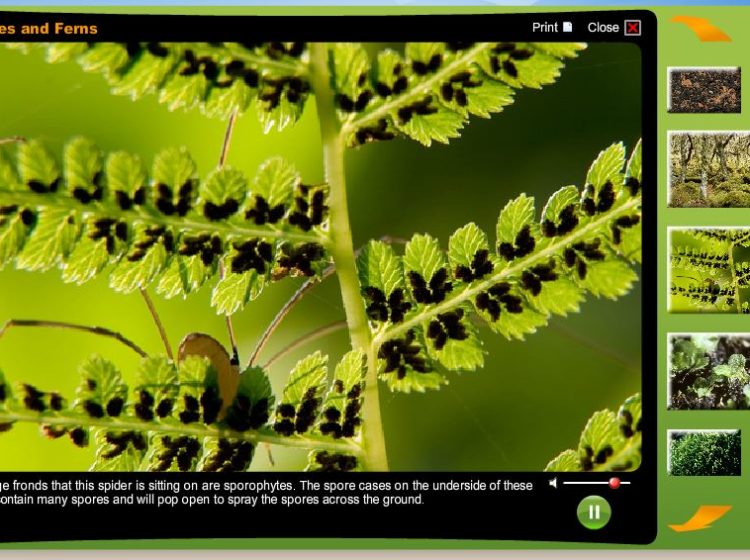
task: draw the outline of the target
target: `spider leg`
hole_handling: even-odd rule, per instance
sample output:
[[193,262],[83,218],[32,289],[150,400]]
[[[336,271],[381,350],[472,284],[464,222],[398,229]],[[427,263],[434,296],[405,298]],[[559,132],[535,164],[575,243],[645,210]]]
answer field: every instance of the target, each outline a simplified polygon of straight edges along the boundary
[[148,357],[148,354],[139,346],[119,333],[103,327],[82,325],[71,323],[55,321],[39,320],[17,319],[9,319],[0,329],[0,339],[11,327],[41,327],[67,329],[80,331],[107,337],[117,340],[137,353],[142,357]]

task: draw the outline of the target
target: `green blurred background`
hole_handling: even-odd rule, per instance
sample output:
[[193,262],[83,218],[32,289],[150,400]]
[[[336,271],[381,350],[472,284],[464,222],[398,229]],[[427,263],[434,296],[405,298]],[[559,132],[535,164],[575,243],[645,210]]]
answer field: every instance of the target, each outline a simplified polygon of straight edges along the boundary
[[[587,167],[601,149],[621,139],[630,150],[641,133],[640,51],[632,45],[595,44],[567,64],[559,82],[540,91],[521,91],[513,105],[491,120],[473,119],[459,140],[427,149],[404,139],[349,151],[347,165],[350,212],[357,247],[372,237],[428,232],[438,237],[445,248],[450,232],[471,220],[492,233],[498,212],[508,199],[522,192],[538,196],[538,208],[559,186],[582,183]],[[614,407],[641,387],[641,286],[617,302],[591,299],[583,304],[581,314],[558,319],[523,342],[510,342],[482,328],[487,357],[484,371],[450,375],[450,384],[437,393],[406,395],[380,390],[389,458],[393,470],[541,470],[558,451],[574,446],[588,417],[597,409]],[[123,149],[140,154],[147,162],[163,147],[184,145],[192,152],[202,176],[216,164],[226,124],[195,113],[170,113],[152,96],[137,102],[110,94],[102,76],[84,74],[75,63],[47,65],[39,51],[31,55],[0,48],[0,66],[6,78],[0,92],[0,136],[42,137],[57,151],[69,137],[80,134],[93,138],[104,150]],[[152,353],[162,351],[158,334],[139,295],[120,295],[108,289],[106,277],[80,287],[62,283],[58,270],[43,274],[5,270],[0,273],[0,322],[10,318],[54,319],[103,326],[122,332]],[[80,333],[40,329],[16,329],[0,338],[0,366],[12,381],[24,381],[73,396],[79,364],[92,353],[99,353],[118,364],[128,380],[133,377],[138,357],[114,341]],[[323,173],[314,104],[310,102],[299,124],[284,132],[264,135],[253,113],[239,119],[228,162],[252,175],[263,159],[280,154],[296,164],[306,182],[322,181]],[[76,449],[65,439],[50,442],[39,436],[36,425],[21,425],[0,436],[0,470],[86,470],[93,451]],[[334,278],[318,286],[283,324],[264,352],[264,359],[317,326],[345,317]],[[174,346],[187,332],[204,331],[227,343],[223,320],[209,307],[210,287],[184,301],[154,298]],[[234,319],[244,361],[268,322],[299,285],[298,279],[273,285]],[[329,353],[334,362],[347,350],[348,337],[343,331],[291,354],[269,372],[274,388],[279,392],[294,361],[316,349]],[[305,465],[305,453],[274,447],[273,453],[278,469],[295,470]],[[260,452],[253,469],[270,469],[267,455]]]

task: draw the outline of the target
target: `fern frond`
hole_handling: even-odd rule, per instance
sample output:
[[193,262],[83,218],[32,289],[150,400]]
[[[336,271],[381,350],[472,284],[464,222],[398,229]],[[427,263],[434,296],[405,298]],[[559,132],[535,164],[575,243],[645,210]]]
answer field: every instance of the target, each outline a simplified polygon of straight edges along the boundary
[[333,73],[343,125],[343,133],[349,146],[403,135],[429,147],[433,141],[444,143],[457,136],[471,115],[487,118],[513,102],[514,90],[524,88],[540,89],[558,78],[566,58],[574,57],[586,45],[578,43],[549,44],[541,43],[487,43],[465,44],[443,43],[406,43],[403,55],[391,49],[381,51],[372,67],[363,48],[355,44],[337,44],[333,49]]
[[710,311],[731,311],[735,305],[736,299],[736,287],[730,282],[715,283],[711,285],[691,285],[686,287],[672,283],[670,290],[671,295],[675,298],[686,299],[694,307],[701,310]]
[[733,245],[746,246],[750,245],[750,229],[744,228],[729,229],[725,228],[696,228],[691,230],[691,233],[694,237],[723,245]]
[[12,45],[27,51],[43,48],[49,62],[77,61],[84,71],[102,73],[116,95],[128,95],[135,100],[153,93],[170,110],[200,108],[207,116],[226,119],[235,111],[242,113],[252,105],[256,108],[266,131],[275,128],[280,130],[293,123],[301,116],[310,88],[307,78],[307,51],[304,43],[42,43]]
[[604,410],[594,413],[585,426],[576,450],[570,449],[561,453],[544,467],[546,472],[563,472],[596,471],[608,472],[617,471],[631,471],[637,469],[641,461],[641,396],[637,394],[624,401],[617,414],[609,410]]
[[[320,432],[280,435],[269,422],[273,411],[274,399],[268,378],[261,368],[249,368],[241,374],[238,389],[223,418],[218,414],[222,408],[217,371],[206,358],[191,356],[176,364],[164,357],[151,357],[143,360],[135,383],[130,387],[114,364],[95,355],[81,365],[81,381],[71,405],[59,393],[43,391],[24,383],[14,392],[0,370],[0,431],[8,431],[17,421],[40,424],[42,434],[53,439],[67,436],[77,446],[86,447],[93,441],[95,448],[95,459],[91,469],[101,471],[243,471],[249,468],[256,444],[262,442],[341,454],[357,459],[362,450],[352,438],[337,440]],[[294,371],[311,371],[299,365]],[[310,423],[319,421],[315,415]]]
[[507,204],[498,218],[496,246],[491,247],[487,236],[475,223],[462,227],[451,237],[447,255],[442,251],[437,240],[427,235],[415,235],[406,245],[404,257],[398,257],[390,247],[373,241],[359,257],[360,280],[382,373],[391,389],[405,391],[438,388],[446,379],[436,369],[436,363],[450,370],[473,370],[483,365],[483,352],[469,313],[476,312],[495,331],[510,339],[520,339],[547,324],[550,316],[577,312],[587,292],[595,296],[615,299],[627,293],[638,278],[631,265],[640,261],[640,231],[630,231],[641,222],[641,181],[639,143],[627,164],[623,144],[615,144],[601,152],[588,171],[585,188],[565,187],[557,191],[548,202],[537,220],[533,198],[521,195]]
[[219,313],[232,314],[258,295],[267,283],[289,275],[314,276],[327,265],[327,188],[323,185],[304,185],[294,167],[278,157],[265,161],[252,181],[232,167],[219,168],[199,180],[194,163],[186,149],[167,149],[156,155],[149,178],[139,157],[121,151],[105,155],[90,140],[75,138],[66,145],[61,166],[40,142],[32,140],[12,148],[0,147],[0,269],[12,261],[19,269],[46,270],[59,265],[64,282],[83,283],[109,270],[110,285],[117,291],[128,292],[155,284],[158,292],[166,297],[185,296],[219,275],[221,267],[227,272],[214,287],[212,302]]
[[672,250],[671,259],[674,265],[706,272],[711,272],[729,268],[729,254],[726,252],[715,252],[707,251],[685,247],[678,247]]
[[[565,59],[574,57],[587,45],[580,43],[504,43],[467,44],[445,43],[406,43],[403,54],[390,49],[381,51],[373,65],[361,44],[335,43],[331,48],[334,87],[346,142],[352,146],[403,135],[428,146],[434,141],[445,143],[457,136],[471,115],[487,118],[513,102],[514,91],[523,88],[540,89],[558,79]],[[266,133],[272,129],[281,130],[299,120],[311,91],[308,75],[308,53],[305,43],[43,43],[47,61],[54,62],[76,60],[85,71],[103,73],[114,93],[137,99],[153,93],[171,110],[199,108],[208,116],[226,119],[235,111],[243,112],[254,103]],[[38,47],[16,43],[11,46],[29,51]]]
[[[745,313],[750,311],[745,290],[750,284],[750,264],[747,260],[747,247],[750,242],[750,228],[676,228],[670,231],[671,285],[670,287],[672,310],[676,312],[691,311],[729,313]],[[686,302],[690,306],[687,310],[679,306],[681,302]]]

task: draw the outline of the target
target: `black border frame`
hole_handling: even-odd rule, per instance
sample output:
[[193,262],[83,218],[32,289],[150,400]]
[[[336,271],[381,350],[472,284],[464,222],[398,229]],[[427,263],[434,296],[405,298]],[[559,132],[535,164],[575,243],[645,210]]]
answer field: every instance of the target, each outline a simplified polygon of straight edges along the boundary
[[[0,36],[1,40],[24,41],[126,41],[130,40],[187,41],[226,41],[247,39],[250,34],[254,40],[361,41],[495,40],[501,34],[516,40],[626,42],[640,46],[642,58],[642,101],[643,181],[647,186],[643,203],[642,340],[643,462],[637,471],[618,475],[632,484],[615,491],[604,487],[549,487],[553,473],[370,473],[330,476],[308,473],[250,473],[224,477],[220,480],[355,480],[496,480],[499,476],[509,480],[534,482],[534,492],[510,494],[501,504],[481,495],[445,495],[440,503],[414,511],[410,509],[329,508],[264,509],[262,515],[237,516],[236,511],[213,507],[201,510],[199,523],[195,523],[196,511],[180,507],[162,510],[123,506],[111,517],[101,515],[96,508],[82,508],[63,516],[55,507],[0,506],[3,523],[0,542],[65,540],[169,538],[274,537],[409,538],[514,540],[649,544],[657,535],[657,381],[653,366],[657,355],[657,113],[657,40],[656,15],[643,9],[569,12],[534,12],[463,15],[315,16],[250,16],[79,14],[21,12],[0,12],[0,21],[6,24],[35,24],[62,19],[68,24],[97,24],[97,36]],[[123,480],[173,480],[175,476],[126,473],[0,473],[0,480],[109,480],[116,476]],[[587,530],[578,523],[575,513],[579,501],[588,494],[604,494],[615,512],[608,526],[598,531]],[[620,23],[627,19],[641,19],[643,28],[640,37],[588,32],[583,25],[593,18],[602,23]],[[573,21],[575,33],[533,33],[528,23],[540,18]],[[610,473],[557,473],[558,481],[609,480]],[[198,473],[178,474],[181,481],[205,479]],[[139,519],[137,526],[112,522],[117,518]],[[382,512],[380,521],[372,523],[376,511]],[[336,518],[336,525],[326,520]]]

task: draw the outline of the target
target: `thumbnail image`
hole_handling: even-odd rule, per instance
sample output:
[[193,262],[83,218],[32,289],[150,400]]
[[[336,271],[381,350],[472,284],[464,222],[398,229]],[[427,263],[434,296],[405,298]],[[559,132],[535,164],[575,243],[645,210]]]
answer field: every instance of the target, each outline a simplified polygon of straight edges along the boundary
[[741,476],[741,430],[668,430],[668,459],[667,463],[668,473],[672,476]]
[[750,133],[746,131],[729,131],[725,132],[671,132],[669,136],[669,159],[668,187],[669,206],[679,208],[716,207],[714,208],[750,207]]
[[750,313],[750,228],[732,228],[710,227],[697,228],[669,227],[669,311],[675,313]]
[[669,334],[669,360],[668,405],[671,410],[722,409],[750,409],[750,375],[748,371],[750,352],[750,335],[693,333],[693,334]]
[[[610,409],[614,428],[622,402],[637,403],[641,389],[641,52],[634,44],[506,43],[73,43],[15,44],[0,48],[0,66],[11,79],[0,88],[0,291],[0,337],[0,470],[111,471],[538,471],[577,440],[593,413]],[[618,439],[586,458],[600,471],[621,469]],[[639,406],[631,412],[629,468],[640,463]],[[589,115],[582,124],[575,107]]]
[[741,113],[741,71],[740,67],[723,68],[698,67],[694,68],[668,68],[668,112],[673,113]]

